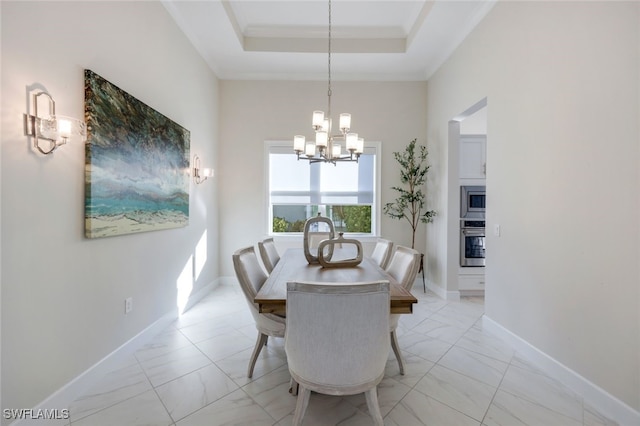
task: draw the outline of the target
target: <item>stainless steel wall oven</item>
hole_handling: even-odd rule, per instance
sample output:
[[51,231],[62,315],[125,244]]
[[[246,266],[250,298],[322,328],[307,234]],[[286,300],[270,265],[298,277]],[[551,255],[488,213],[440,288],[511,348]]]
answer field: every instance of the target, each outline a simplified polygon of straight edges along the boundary
[[481,267],[485,266],[485,221],[486,199],[486,187],[478,185],[472,186],[466,186],[462,185],[460,191],[460,266],[465,267]]
[[485,220],[461,220],[460,233],[460,266],[466,267],[475,266],[485,266]]

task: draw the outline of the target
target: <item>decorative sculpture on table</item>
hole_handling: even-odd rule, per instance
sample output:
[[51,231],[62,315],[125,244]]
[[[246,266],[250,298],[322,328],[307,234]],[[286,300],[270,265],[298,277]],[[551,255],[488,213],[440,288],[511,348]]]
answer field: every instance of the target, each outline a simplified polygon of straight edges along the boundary
[[[333,222],[328,217],[322,217],[319,212],[316,217],[309,218],[305,223],[303,244],[305,256],[309,264],[315,264],[319,263],[318,257],[312,254],[310,250],[311,246],[311,238],[313,235],[312,227],[317,229],[319,223],[324,223],[329,227],[328,236],[329,239],[333,239],[335,235],[335,228]],[[333,253],[333,246],[331,246],[326,257],[331,260]]]
[[[324,267],[351,267],[359,265],[363,258],[363,251],[362,244],[357,239],[345,239],[340,232],[338,238],[334,238],[335,234],[335,228],[333,222],[328,217],[322,217],[318,212],[318,216],[310,218],[305,222],[303,244],[305,257],[309,264],[320,264]],[[354,245],[356,249],[356,258],[340,259],[332,261],[335,246],[343,247],[343,245]],[[312,243],[312,238],[316,234],[321,234],[324,238],[318,243],[317,250],[317,256],[311,253]],[[317,228],[320,223],[326,224],[329,230],[328,232],[315,232],[311,230]]]
[[[346,239],[343,237],[343,233],[339,233],[339,237],[334,239],[326,240],[321,241],[318,247],[318,260],[321,265],[326,268],[331,267],[353,267],[359,265],[363,259],[363,250],[361,242],[355,239]],[[356,247],[357,253],[355,258],[340,259],[332,261],[331,256],[325,259],[324,252],[325,247],[328,247],[328,251],[332,253],[334,245],[339,245],[342,249],[343,245],[353,244]]]

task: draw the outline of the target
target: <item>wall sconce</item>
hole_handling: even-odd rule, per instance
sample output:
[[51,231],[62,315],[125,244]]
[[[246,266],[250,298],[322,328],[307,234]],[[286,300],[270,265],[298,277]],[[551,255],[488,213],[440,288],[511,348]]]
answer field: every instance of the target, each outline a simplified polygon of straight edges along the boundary
[[205,181],[209,177],[213,177],[213,169],[209,168],[201,168],[199,155],[195,155],[193,161],[193,176],[195,184],[200,184]]
[[[66,144],[71,136],[81,136],[83,141],[86,135],[86,124],[82,121],[68,117],[56,116],[55,109],[55,102],[51,96],[45,92],[41,91],[34,94],[32,106],[34,115],[24,114],[24,129],[25,135],[33,137],[34,147],[43,154],[47,155],[52,153],[60,146]],[[49,117],[41,117],[38,112],[38,104],[40,95],[48,98],[49,110]],[[40,145],[40,140],[45,140],[49,142],[49,149],[43,149]]]

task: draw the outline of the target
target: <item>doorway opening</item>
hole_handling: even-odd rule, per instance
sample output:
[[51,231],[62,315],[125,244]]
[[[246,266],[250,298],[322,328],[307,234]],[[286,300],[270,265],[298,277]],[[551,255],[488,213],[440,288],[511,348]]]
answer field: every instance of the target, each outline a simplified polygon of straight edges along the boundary
[[[448,259],[447,299],[457,299],[468,296],[477,297],[485,297],[485,211],[486,181],[487,107],[487,98],[484,98],[449,121],[449,212],[448,216],[450,226],[448,226],[449,240],[453,246]],[[481,208],[470,209],[468,203],[481,201]],[[475,199],[469,200],[464,195],[475,194]],[[469,217],[471,209],[474,213]]]

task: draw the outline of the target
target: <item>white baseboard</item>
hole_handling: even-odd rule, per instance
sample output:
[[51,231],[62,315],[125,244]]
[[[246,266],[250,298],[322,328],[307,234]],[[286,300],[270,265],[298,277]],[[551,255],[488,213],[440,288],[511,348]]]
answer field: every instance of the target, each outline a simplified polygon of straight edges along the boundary
[[225,277],[220,277],[217,281],[218,285],[226,285],[239,286],[238,279],[234,276],[223,276]]
[[[41,410],[50,410],[56,406],[60,410],[68,408],[71,403],[98,382],[106,374],[117,368],[126,358],[134,353],[167,327],[179,317],[177,308],[164,315],[132,338],[48,397],[34,408],[34,412]],[[185,312],[192,307],[212,290],[220,284],[219,278],[190,296],[185,308]],[[31,425],[38,426],[43,424],[41,420],[31,420],[26,418],[12,422],[10,426],[26,426]],[[59,419],[59,421],[52,421],[46,424],[68,425],[68,420]]]
[[446,289],[436,285],[431,282],[432,281],[427,280],[426,283],[427,288],[441,298],[445,300],[452,301],[460,301],[460,292],[456,290],[457,291],[447,291]]
[[223,279],[219,278],[205,286],[198,291],[190,295],[188,300],[182,313],[181,314],[189,310],[203,298],[207,295],[214,289],[218,287]]
[[606,391],[559,362],[502,326],[484,314],[483,319],[483,329],[495,334],[513,346],[524,358],[533,363],[548,375],[555,378],[564,385],[583,396],[584,401],[603,415],[615,421],[622,426],[640,425],[640,412],[635,410]]
[[461,298],[460,292],[456,290],[457,291],[447,291],[446,294],[446,300],[451,301],[460,301],[460,296]]
[[460,296],[463,297],[483,297],[485,294],[485,290],[459,290]]

